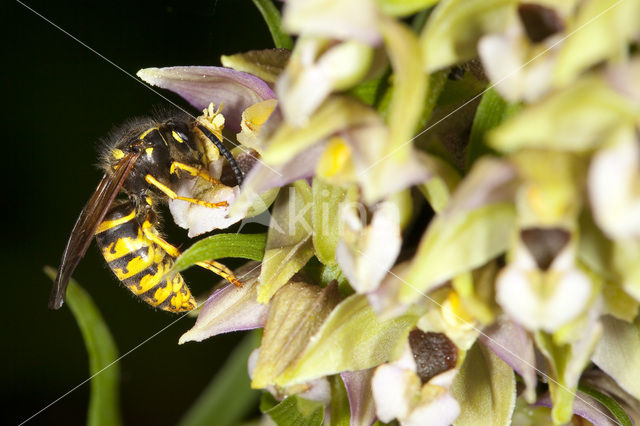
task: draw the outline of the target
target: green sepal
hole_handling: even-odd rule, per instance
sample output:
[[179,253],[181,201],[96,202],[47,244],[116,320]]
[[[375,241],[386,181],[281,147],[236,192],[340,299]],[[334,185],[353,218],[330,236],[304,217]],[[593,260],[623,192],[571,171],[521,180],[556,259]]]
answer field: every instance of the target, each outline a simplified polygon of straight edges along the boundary
[[511,367],[502,360],[483,344],[477,341],[467,353],[460,370],[454,380],[450,391],[462,407],[460,415],[455,422],[455,426],[476,425],[479,421],[483,424],[498,426],[511,424],[511,420],[516,400],[516,384],[515,375]]
[[313,179],[312,188],[312,204],[313,244],[317,258],[326,265],[332,265],[336,264],[335,252],[340,235],[340,214],[341,208],[347,197],[347,190],[340,186],[332,184],[321,178],[317,177]]
[[404,17],[415,13],[432,6],[440,0],[375,0],[383,13],[390,16],[399,17]]
[[[286,284],[289,279],[305,265],[314,254],[311,224],[311,210],[312,196],[311,189],[305,180],[300,180],[295,182],[280,193],[275,203],[272,214],[271,222],[267,237],[266,249],[262,266],[258,291],[258,302],[267,303],[279,288]],[[302,216],[295,216],[301,212]]]
[[509,21],[509,17],[515,13],[516,0],[444,0],[439,3],[430,17],[421,35],[420,39],[425,69],[430,72],[470,59],[476,55],[476,48],[479,38],[485,34],[500,32]]
[[285,386],[306,382],[316,378],[344,371],[352,371],[370,368],[394,359],[400,355],[407,335],[419,318],[418,308],[413,308],[398,317],[383,320],[378,317],[369,304],[366,296],[355,294],[342,301],[331,313],[322,326],[311,340],[309,345],[296,364],[284,372],[278,379],[278,385]]
[[619,386],[635,398],[640,400],[640,315],[631,323],[609,316],[603,316],[601,320],[603,325],[603,333],[602,337],[596,346],[595,351],[591,359],[597,366],[615,380]]
[[393,88],[387,118],[389,129],[387,155],[393,155],[396,159],[409,154],[411,145],[406,143],[414,136],[415,130],[421,117],[428,83],[428,78],[422,70],[420,47],[417,38],[409,27],[391,19],[383,20],[381,30],[393,70]]
[[515,225],[515,209],[512,203],[499,203],[483,206],[473,210],[450,215],[444,214],[434,219],[423,237],[410,269],[405,277],[404,284],[400,291],[400,301],[411,303],[445,281],[482,265],[506,250]]
[[502,152],[509,152],[525,149],[545,149],[584,152],[598,147],[602,142],[604,136],[611,133],[613,128],[635,122],[640,114],[640,106],[636,104],[611,88],[598,76],[587,76],[563,90],[550,95],[539,102],[523,109],[488,134],[488,142],[491,147]]
[[290,56],[290,51],[285,49],[266,49],[262,50],[255,50],[229,55],[221,55],[221,62],[224,67],[231,68],[235,70],[250,73],[269,83],[275,83],[277,79],[284,69]]

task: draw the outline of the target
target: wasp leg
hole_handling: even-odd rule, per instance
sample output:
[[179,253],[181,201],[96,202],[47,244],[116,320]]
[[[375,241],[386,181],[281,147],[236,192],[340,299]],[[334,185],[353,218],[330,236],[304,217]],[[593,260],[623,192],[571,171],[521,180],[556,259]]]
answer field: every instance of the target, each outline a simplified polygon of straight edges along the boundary
[[214,184],[221,184],[221,182],[207,173],[205,170],[195,167],[179,162],[174,161],[171,165],[170,170],[171,174],[177,173],[177,170],[183,170],[195,177],[199,177]]
[[146,175],[145,178],[146,182],[156,187],[157,188],[170,198],[174,200],[181,200],[211,208],[221,208],[229,206],[226,201],[218,202],[214,203],[192,198],[182,197],[180,196],[168,187],[160,182],[151,175]]
[[[152,231],[153,225],[147,220],[145,220],[142,226],[142,230],[145,236],[166,251],[171,257],[176,258],[181,254],[178,248],[169,243],[158,235],[157,233]],[[237,287],[241,287],[242,283],[237,279],[231,270],[230,270],[224,265],[218,262],[210,260],[211,261],[206,261],[198,262],[195,264],[211,271],[225,279]]]
[[224,265],[218,262],[211,260],[208,261],[198,262],[195,264],[211,271],[225,279],[237,287],[242,287],[242,282],[237,279],[231,270],[230,270]]

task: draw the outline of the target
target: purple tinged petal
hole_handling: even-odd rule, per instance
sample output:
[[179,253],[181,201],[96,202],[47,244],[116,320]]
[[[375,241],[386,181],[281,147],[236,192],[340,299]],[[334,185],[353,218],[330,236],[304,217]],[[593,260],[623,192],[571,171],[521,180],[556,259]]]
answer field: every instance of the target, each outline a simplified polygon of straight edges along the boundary
[[272,188],[281,187],[298,180],[312,177],[315,173],[316,165],[322,154],[325,147],[325,143],[318,143],[301,152],[293,158],[282,165],[278,166],[269,166],[265,163],[261,161],[257,163],[245,177],[241,191],[234,204],[231,211],[231,216],[243,216],[259,195]]
[[532,404],[535,400],[535,390],[537,383],[535,356],[533,341],[524,329],[514,322],[502,318],[486,329],[480,337],[481,342],[490,349],[522,377],[526,385],[525,399]]
[[612,65],[606,72],[606,77],[611,86],[617,91],[627,97],[637,102],[640,102],[640,79],[637,78],[640,73],[640,59],[636,58],[626,62]]
[[315,167],[324,149],[324,144],[317,144],[305,150],[283,165],[279,167],[269,167],[264,163],[258,163],[245,178],[245,187],[247,181],[254,180],[259,181],[259,185],[256,192],[262,192],[275,187],[280,187],[296,181],[300,179],[312,177],[315,173]]
[[274,91],[264,81],[250,74],[222,67],[204,66],[179,66],[177,67],[155,68],[148,68],[138,71],[137,76],[151,85],[160,87],[177,93],[199,110],[205,108],[212,102],[217,105],[224,104],[223,114],[226,120],[226,126],[231,130],[237,133],[240,129],[241,115],[245,109],[254,104],[275,97]]
[[258,303],[256,289],[260,272],[259,264],[255,262],[250,262],[235,272],[236,276],[243,282],[243,286],[238,288],[230,283],[216,290],[205,303],[196,321],[195,326],[180,337],[179,344],[191,341],[201,341],[209,337],[228,332],[254,329],[263,327],[267,318],[268,306]]
[[[595,425],[601,426],[618,425],[618,423],[613,420],[614,418],[606,407],[594,398],[582,392],[578,391],[573,404],[573,413],[589,421]],[[552,407],[552,402],[549,394],[546,394],[536,402],[537,406]]]
[[474,164],[473,168],[464,180],[458,187],[452,197],[451,203],[445,210],[447,214],[469,211],[488,205],[511,201],[515,195],[517,171],[513,165],[505,161],[492,158],[484,158]]
[[375,369],[370,369],[355,371],[347,371],[340,373],[342,379],[344,383],[350,406],[350,426],[369,426],[375,421],[375,408],[371,388],[371,379]]

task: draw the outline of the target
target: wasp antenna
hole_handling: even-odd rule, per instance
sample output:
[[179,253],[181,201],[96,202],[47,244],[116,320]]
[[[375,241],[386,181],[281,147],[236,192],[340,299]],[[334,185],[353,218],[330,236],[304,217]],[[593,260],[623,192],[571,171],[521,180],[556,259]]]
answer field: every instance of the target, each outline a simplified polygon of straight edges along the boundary
[[218,149],[227,160],[229,163],[236,177],[239,186],[241,186],[243,181],[244,176],[231,153],[219,140],[211,131],[201,124],[197,124],[198,129],[210,140],[211,140]]

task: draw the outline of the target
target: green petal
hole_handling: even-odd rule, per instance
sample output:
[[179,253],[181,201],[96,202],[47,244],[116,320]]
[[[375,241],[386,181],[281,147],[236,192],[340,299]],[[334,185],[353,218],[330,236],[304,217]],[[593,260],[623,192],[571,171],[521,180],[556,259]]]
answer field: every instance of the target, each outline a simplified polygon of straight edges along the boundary
[[180,422],[178,426],[204,426],[214,424],[218,426],[230,426],[237,425],[253,408],[260,393],[250,388],[250,382],[247,372],[247,361],[252,351],[259,345],[259,333],[251,333],[246,335],[237,347],[230,354],[226,362],[189,409]]
[[388,152],[398,158],[402,159],[404,155],[411,155],[409,140],[413,137],[421,116],[427,91],[428,77],[422,70],[420,46],[416,37],[409,27],[391,19],[382,20],[381,30],[393,70],[393,93],[387,118],[389,126],[389,133],[387,145]]
[[237,71],[242,71],[252,74],[269,83],[275,83],[279,75],[283,71],[290,56],[290,51],[285,49],[266,49],[264,50],[256,50],[230,55],[221,55],[221,62],[224,67],[231,68]]
[[437,0],[376,0],[382,12],[391,16],[405,16],[413,14],[431,6],[439,1]]
[[449,202],[451,195],[461,180],[460,176],[456,170],[449,164],[440,158],[429,154],[420,155],[420,158],[427,169],[433,175],[426,183],[417,186],[436,213],[442,212],[445,207]]
[[640,262],[637,261],[640,257],[640,242],[632,240],[624,240],[615,242],[612,256],[614,269],[619,275],[621,279],[623,289],[636,300],[640,302]]
[[323,424],[325,408],[321,402],[308,400],[295,395],[289,397],[278,404],[270,394],[265,394],[261,403],[261,409],[266,406],[265,399],[270,400],[269,403],[272,407],[263,411],[263,413],[268,414],[275,423],[279,426],[320,426]]
[[313,234],[313,244],[316,255],[320,261],[326,265],[333,265],[336,263],[335,252],[338,242],[340,234],[339,218],[341,208],[347,196],[347,190],[342,187],[331,184],[320,178],[316,177],[313,181],[312,190],[313,203],[312,210]]
[[500,32],[515,13],[516,0],[443,0],[438,5],[429,20],[420,37],[420,41],[423,54],[424,66],[427,71],[432,72],[450,65],[471,59],[476,55],[477,42],[482,35],[493,32]]
[[569,21],[570,23],[566,31],[568,36],[557,58],[554,80],[557,85],[563,86],[574,80],[582,71],[607,59],[619,59],[627,49],[628,43],[634,36],[637,41],[638,22],[640,15],[640,3],[636,0],[627,1],[607,0],[591,0],[580,7],[577,17]]
[[478,342],[468,351],[459,372],[455,378],[450,391],[461,406],[461,412],[455,422],[456,426],[484,424],[497,426],[510,424],[516,400],[516,387],[515,374],[509,366],[490,350]]
[[301,282],[291,282],[276,293],[270,305],[259,354],[251,384],[252,388],[263,388],[273,384],[280,384],[278,377],[290,367],[295,365],[312,337],[318,330],[331,311],[337,305],[339,297],[337,285],[330,285],[324,289]]
[[340,372],[367,369],[392,359],[400,353],[408,332],[415,324],[419,316],[416,312],[410,311],[396,318],[382,320],[377,317],[364,295],[353,295],[341,302],[332,312],[320,329],[313,337],[310,344],[298,362],[282,374],[276,383],[283,386],[305,382],[320,377]]
[[258,261],[262,260],[264,254],[267,238],[267,234],[218,234],[203,239],[195,243],[184,252],[176,261],[170,273],[180,272],[198,262],[228,257],[234,257],[254,260]]
[[[86,346],[89,358],[89,367],[91,379],[91,389],[88,412],[87,425],[92,426],[108,426],[121,424],[121,419],[119,397],[120,369],[117,363],[118,357],[117,347],[109,330],[100,312],[88,293],[74,280],[70,278],[65,299],[79,327]],[[51,280],[55,280],[56,271],[49,267],[45,267],[45,272]]]
[[552,413],[553,424],[563,424],[569,421],[573,414],[573,403],[580,375],[588,363],[595,346],[601,335],[602,329],[598,323],[594,323],[583,334],[578,341],[565,344],[556,344],[552,336],[543,332],[536,332],[535,337],[536,344],[547,360],[551,371],[549,383],[550,396],[553,404]]
[[379,117],[369,107],[350,97],[342,96],[332,96],[325,101],[311,117],[307,125],[300,128],[291,126],[287,124],[282,124],[279,129],[267,144],[267,148],[264,153],[263,159],[266,163],[276,165],[283,164],[308,147],[345,128],[379,122]]
[[640,369],[638,363],[640,359],[640,317],[636,318],[635,322],[630,323],[607,316],[603,316],[602,321],[604,329],[602,337],[598,343],[592,358],[593,362],[616,381],[622,388],[640,401]]
[[252,0],[262,15],[266,22],[273,39],[276,48],[292,49],[293,45],[293,42],[290,36],[283,30],[280,14],[278,10],[270,0]]
[[[580,219],[579,257],[593,282],[598,285],[602,284],[601,292],[604,304],[603,312],[625,321],[632,322],[639,312],[640,302],[625,291],[620,280],[612,270],[611,263],[613,245],[596,226],[591,218],[584,213]],[[636,260],[632,255],[634,265]]]
[[640,114],[640,106],[634,104],[608,87],[600,79],[589,77],[577,82],[567,89],[550,96],[540,102],[521,111],[489,134],[489,143],[492,148],[505,152],[526,148],[547,148],[557,150],[586,151],[598,146],[602,138],[610,132],[613,127],[634,122]]
[[411,303],[438,285],[455,276],[480,266],[506,250],[510,238],[515,225],[515,207],[510,203],[500,203],[481,207],[470,211],[452,215],[440,215],[432,222],[421,242],[411,267],[405,278],[405,283],[400,291],[401,302]]
[[311,189],[304,179],[296,182],[282,191],[275,203],[269,228],[258,290],[258,302],[267,303],[279,288],[286,284],[289,279],[304,266],[313,255],[311,207],[312,198]]

